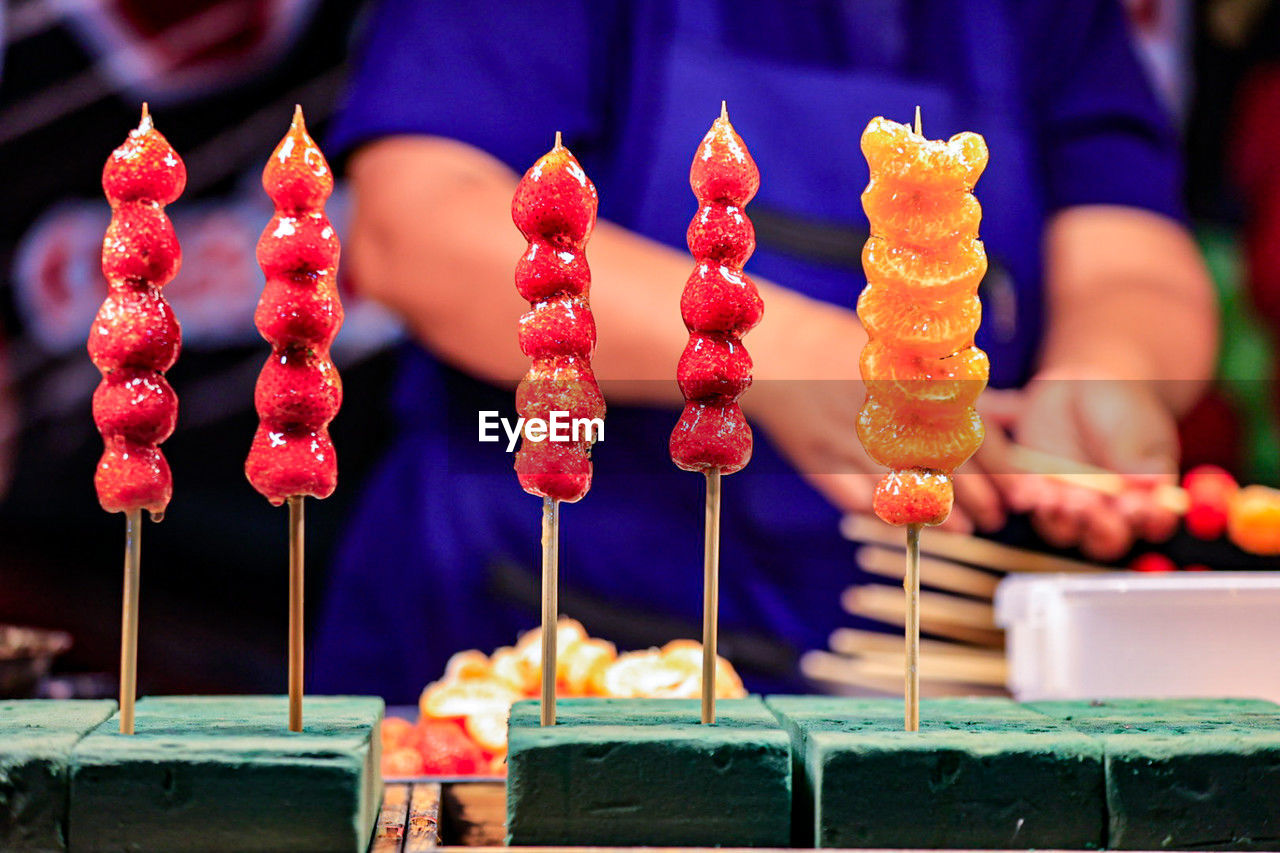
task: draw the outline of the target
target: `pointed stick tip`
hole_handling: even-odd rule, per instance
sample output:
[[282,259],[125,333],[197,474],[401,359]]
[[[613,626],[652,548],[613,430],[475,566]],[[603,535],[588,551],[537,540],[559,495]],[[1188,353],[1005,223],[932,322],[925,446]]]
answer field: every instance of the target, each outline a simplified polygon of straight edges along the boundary
[[721,105],[721,109],[720,118],[725,121],[728,121],[729,118],[727,110],[727,100],[722,99]]
[[921,109],[919,105],[916,104],[914,118],[914,132],[918,135],[922,135],[922,130]]

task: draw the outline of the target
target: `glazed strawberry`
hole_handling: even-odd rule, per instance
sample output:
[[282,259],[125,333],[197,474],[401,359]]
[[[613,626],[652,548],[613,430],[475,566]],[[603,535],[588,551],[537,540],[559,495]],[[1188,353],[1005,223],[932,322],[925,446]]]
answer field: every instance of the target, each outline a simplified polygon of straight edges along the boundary
[[331,344],[343,322],[344,312],[336,287],[330,277],[286,275],[270,280],[266,285],[255,312],[255,324],[265,338],[283,347],[303,345]]
[[670,439],[669,447],[672,458],[676,465],[685,470],[702,470],[719,469],[722,474],[732,474],[742,469],[750,460],[753,448],[752,431],[737,403],[720,404],[693,402],[686,404]]
[[[522,418],[548,421],[556,411],[569,420],[604,418],[605,404],[589,362],[596,343],[596,329],[589,305],[590,272],[584,254],[585,244],[594,228],[598,204],[595,187],[557,134],[556,145],[527,171],[518,185],[512,204],[513,221],[530,244],[516,266],[515,281],[518,292],[532,304],[519,323],[519,345],[533,362],[516,391],[516,407]],[[590,488],[592,471],[590,453],[595,431],[581,431],[566,441],[526,434],[514,463],[522,488],[533,495],[567,502],[579,501]]]
[[755,286],[741,270],[722,265],[699,263],[685,285],[681,300],[681,314],[688,329],[706,332],[735,332],[740,336],[757,325],[763,315],[763,302]]
[[520,317],[519,340],[522,352],[534,360],[559,356],[574,356],[581,359],[589,359],[596,345],[596,328],[586,297],[563,295],[535,303],[533,309]]
[[174,364],[180,349],[180,327],[160,289],[175,276],[181,265],[180,245],[163,208],[182,193],[186,178],[184,164],[164,137],[156,130],[144,104],[141,123],[109,157],[103,171],[103,189],[112,207],[112,219],[104,237],[101,264],[109,292],[91,326],[87,347],[91,359],[103,377],[93,396],[93,417],[105,444],[94,478],[100,503],[108,512],[129,512],[145,508],[159,521],[172,495],[171,472],[158,445],[172,434],[177,418],[177,397],[162,374]]
[[328,350],[343,321],[343,311],[335,284],[340,253],[339,240],[322,207],[333,189],[333,176],[321,151],[307,133],[301,107],[297,107],[290,130],[272,154],[263,173],[263,186],[276,208],[257,245],[257,257],[267,279],[254,319],[260,332],[273,349],[259,376],[255,391],[255,407],[261,420],[244,467],[250,483],[275,506],[294,496],[329,497],[337,486],[337,462],[327,428],[342,403],[342,384]]
[[680,469],[732,473],[747,465],[752,453],[752,433],[736,401],[751,384],[752,362],[740,338],[760,321],[764,306],[757,289],[741,268],[755,249],[754,227],[743,209],[759,190],[760,176],[757,166],[723,110],[699,145],[690,170],[690,185],[700,205],[687,230],[687,244],[696,264],[681,296],[681,314],[691,336],[677,366],[677,382],[687,403],[668,444],[672,459]]
[[941,471],[919,468],[906,468],[891,472],[879,481],[873,497],[873,509],[878,517],[890,524],[901,525],[916,523],[933,525],[940,524],[949,516],[953,502],[953,490],[950,477]]
[[730,402],[736,400],[751,384],[752,361],[740,339],[730,333],[716,334],[693,332],[677,366],[677,382],[686,399],[710,402],[721,400]]
[[987,380],[989,365],[985,354],[973,345],[982,314],[977,289],[987,268],[986,254],[977,235],[982,211],[971,190],[987,163],[986,143],[975,133],[960,134],[945,142],[931,141],[906,126],[875,117],[861,138],[872,179],[861,197],[872,231],[862,253],[867,282],[856,307],[868,336],[859,365],[868,394],[857,423],[858,436],[871,459],[894,470],[879,483],[872,503],[878,517],[890,524],[929,525],[944,522],[953,504],[951,473],[977,450],[985,436],[982,421],[973,407]]

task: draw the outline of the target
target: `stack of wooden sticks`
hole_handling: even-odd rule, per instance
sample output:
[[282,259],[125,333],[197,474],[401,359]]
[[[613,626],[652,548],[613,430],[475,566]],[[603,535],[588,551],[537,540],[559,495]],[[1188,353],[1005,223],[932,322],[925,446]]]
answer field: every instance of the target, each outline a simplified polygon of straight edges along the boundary
[[[962,534],[930,529],[921,539],[921,573],[920,620],[922,634],[920,668],[921,696],[1005,695],[1006,669],[1003,631],[996,627],[992,602],[997,584],[1007,572],[1087,573],[1108,571],[1104,566],[1021,549]],[[894,634],[840,627],[829,638],[830,651],[810,651],[801,658],[801,670],[806,677],[836,692],[901,692],[904,650],[900,632],[904,623],[903,593],[899,585],[869,584],[849,587],[842,596],[842,606],[848,613],[886,625]],[[901,532],[869,516],[847,516],[841,527],[846,538],[861,543],[857,556],[859,566],[870,575],[901,582],[904,570]]]

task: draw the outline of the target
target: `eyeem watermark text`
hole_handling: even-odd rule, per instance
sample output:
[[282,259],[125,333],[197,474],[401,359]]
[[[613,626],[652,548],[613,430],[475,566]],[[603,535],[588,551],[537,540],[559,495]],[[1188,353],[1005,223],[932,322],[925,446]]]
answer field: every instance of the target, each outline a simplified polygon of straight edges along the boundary
[[500,428],[507,438],[507,452],[513,452],[522,433],[526,440],[536,442],[548,440],[558,442],[578,442],[582,441],[599,442],[604,441],[604,420],[600,418],[571,418],[568,411],[551,411],[547,419],[518,417],[514,423],[509,419],[501,416],[498,411],[479,411],[478,440],[483,443],[501,442]]

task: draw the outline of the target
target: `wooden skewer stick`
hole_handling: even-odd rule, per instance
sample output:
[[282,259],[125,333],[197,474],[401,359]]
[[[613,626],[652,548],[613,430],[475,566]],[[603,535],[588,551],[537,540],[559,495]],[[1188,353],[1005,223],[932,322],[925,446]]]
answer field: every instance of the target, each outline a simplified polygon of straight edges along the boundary
[[[919,548],[920,524],[907,525],[906,562],[904,584],[906,599],[906,610],[904,632],[905,639],[904,704],[904,726],[906,731],[919,731],[919,719],[920,589],[920,553]],[[919,113],[917,107],[917,133],[919,121]]]
[[[943,559],[926,556],[921,556],[920,563],[922,584],[955,593],[991,600],[999,582],[999,576],[981,570]],[[871,574],[894,579],[903,577],[904,568],[900,553],[893,549],[877,545],[866,545],[857,550],[857,560],[859,567]]]
[[120,687],[120,733],[128,735],[135,734],[135,712],[140,565],[141,509],[127,511],[126,518],[126,538],[123,589]]
[[[1108,571],[1104,566],[1010,546],[969,535],[933,528],[927,541],[926,553],[993,570],[1007,572],[1091,573]],[[870,516],[851,514],[841,520],[841,534],[851,541],[879,544],[891,547],[902,547],[897,530]]]
[[[901,655],[902,647],[901,641],[894,635],[851,628],[839,628],[832,632],[828,640],[831,650],[844,656],[872,656]],[[929,658],[972,658],[993,661],[1002,661],[1006,658],[1003,649],[981,648],[952,641],[925,638],[921,640],[921,652]]]
[[[1113,471],[1018,445],[1009,445],[1007,461],[1010,466],[1024,472],[1035,474],[1116,497],[1132,488],[1123,476]],[[1165,483],[1154,490],[1153,498],[1161,507],[1179,515],[1186,514],[1190,505],[1189,496],[1183,488]]]
[[304,496],[298,495],[287,498],[289,517],[288,523],[289,543],[289,628],[288,651],[288,729],[293,732],[301,732],[303,727],[304,661],[304,616],[305,536]]
[[[942,594],[940,601],[932,597],[941,594],[922,592],[921,630],[929,634],[986,648],[1002,648],[1004,644],[1004,633],[987,622],[952,612],[951,602],[960,600]],[[851,614],[890,625],[906,626],[902,595],[890,587],[874,586],[861,586],[847,589],[841,597],[842,607]],[[963,601],[965,605],[980,604],[972,601]]]
[[704,579],[701,720],[702,724],[714,724],[715,719],[718,619],[718,581],[720,534],[721,470],[713,468],[706,472],[705,540],[704,545]]
[[[805,652],[800,661],[801,672],[807,678],[839,688],[852,688],[858,692],[873,691],[887,695],[897,694],[901,688],[900,676],[894,674],[897,670],[883,672],[869,671],[846,658],[819,650]],[[971,695],[1008,696],[1007,691],[1003,687],[977,682],[933,678],[926,674],[922,681],[920,690],[923,697]]]
[[557,638],[558,606],[558,561],[559,501],[551,498],[544,498],[542,522],[542,643],[541,694],[541,726],[551,726],[556,724]]

